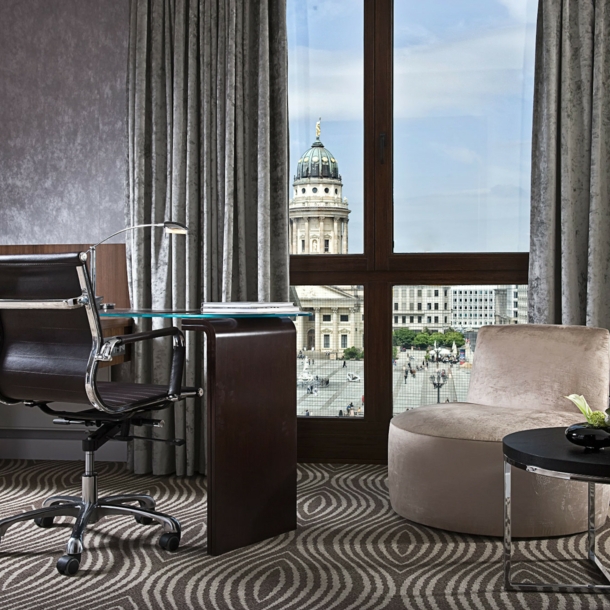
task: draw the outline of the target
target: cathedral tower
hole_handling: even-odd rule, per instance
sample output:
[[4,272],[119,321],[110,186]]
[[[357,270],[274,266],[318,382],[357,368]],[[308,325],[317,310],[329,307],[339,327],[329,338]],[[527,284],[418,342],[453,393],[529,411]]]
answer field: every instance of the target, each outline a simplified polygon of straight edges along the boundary
[[349,211],[347,198],[342,198],[342,183],[337,162],[331,152],[326,149],[320,140],[320,120],[316,126],[316,140],[309,149],[304,152],[297,164],[297,172],[293,185],[293,197],[289,205],[290,233],[290,254],[346,254],[348,250],[348,219]]

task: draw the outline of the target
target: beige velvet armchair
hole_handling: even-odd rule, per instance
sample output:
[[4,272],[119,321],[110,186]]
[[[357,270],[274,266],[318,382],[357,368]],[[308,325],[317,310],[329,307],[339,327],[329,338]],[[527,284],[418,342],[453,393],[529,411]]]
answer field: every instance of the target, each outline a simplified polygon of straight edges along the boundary
[[[594,411],[608,408],[610,365],[610,334],[606,329],[551,325],[484,326],[478,334],[467,402],[427,405],[393,417],[389,432],[389,486],[391,505],[396,512],[407,519],[429,526],[463,533],[503,536],[503,467],[502,438],[509,433],[533,428],[567,426],[585,419],[565,396],[574,393],[584,395]],[[544,537],[570,534],[587,530],[587,484],[540,477],[513,467],[513,536],[518,537]],[[604,522],[608,511],[610,493],[605,485],[598,495],[596,518],[599,526]]]

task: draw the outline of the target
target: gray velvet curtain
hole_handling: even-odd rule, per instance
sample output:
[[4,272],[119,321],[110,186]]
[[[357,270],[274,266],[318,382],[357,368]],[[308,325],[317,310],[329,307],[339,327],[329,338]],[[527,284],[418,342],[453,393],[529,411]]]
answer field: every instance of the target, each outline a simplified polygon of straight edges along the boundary
[[[198,309],[202,301],[259,300],[288,300],[288,135],[285,0],[132,0],[129,61],[129,188],[127,225],[172,220],[188,224],[189,236],[164,237],[161,228],[128,233],[128,269],[133,308]],[[131,454],[135,472],[192,474],[205,469],[203,405],[191,399],[159,414],[167,422],[159,436],[186,438],[186,447],[178,448],[163,443],[135,442]],[[137,382],[165,382],[168,376],[171,347],[168,342],[156,341],[152,349],[139,349],[134,362],[133,374]],[[186,384],[204,385],[202,337],[190,332],[187,336]],[[152,320],[153,328],[173,321]]]
[[532,323],[556,323],[610,327],[610,0],[540,0],[538,18],[536,50],[532,175],[529,316]]

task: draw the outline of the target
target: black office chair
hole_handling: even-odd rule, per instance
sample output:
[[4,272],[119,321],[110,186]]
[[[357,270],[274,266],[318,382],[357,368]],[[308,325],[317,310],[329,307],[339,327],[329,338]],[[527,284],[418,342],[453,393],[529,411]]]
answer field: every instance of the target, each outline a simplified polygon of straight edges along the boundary
[[[0,256],[0,402],[8,405],[23,403],[56,417],[55,423],[82,423],[95,428],[82,443],[85,456],[85,471],[82,477],[82,497],[56,496],[43,501],[43,508],[0,520],[0,539],[14,523],[32,519],[42,528],[52,527],[54,517],[67,516],[77,518],[64,555],[57,561],[59,573],[72,575],[78,571],[86,526],[108,515],[131,515],[140,524],[161,523],[165,531],[159,541],[161,548],[172,551],[178,548],[181,532],[180,524],[172,517],[155,511],[155,499],[146,495],[123,495],[98,498],[94,458],[95,451],[110,439],[131,441],[130,426],[161,425],[160,421],[146,417],[145,411],[158,409],[185,398],[203,394],[199,388],[181,388],[185,352],[183,334],[176,327],[103,339],[96,305],[86,264],[86,254],[65,254]],[[128,344],[164,336],[173,336],[173,356],[169,386],[96,381],[98,363],[108,361]],[[77,413],[53,410],[48,405],[52,402],[87,404],[88,408]],[[175,439],[168,442],[184,444]]]

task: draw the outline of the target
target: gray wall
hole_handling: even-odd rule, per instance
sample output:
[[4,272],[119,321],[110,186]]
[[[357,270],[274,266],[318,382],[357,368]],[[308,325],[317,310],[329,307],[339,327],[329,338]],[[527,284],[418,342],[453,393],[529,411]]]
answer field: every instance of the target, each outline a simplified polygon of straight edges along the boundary
[[124,226],[127,145],[126,130],[126,88],[129,28],[129,0],[0,0],[0,244],[93,243]]
[[[126,135],[126,93],[129,23],[129,0],[0,0],[0,244],[94,243],[125,226],[127,140]],[[17,406],[2,408],[0,420],[0,458],[77,459],[81,457],[80,439],[84,433],[54,426],[50,417],[35,409]],[[126,460],[125,443],[109,443],[100,455],[102,459]]]

